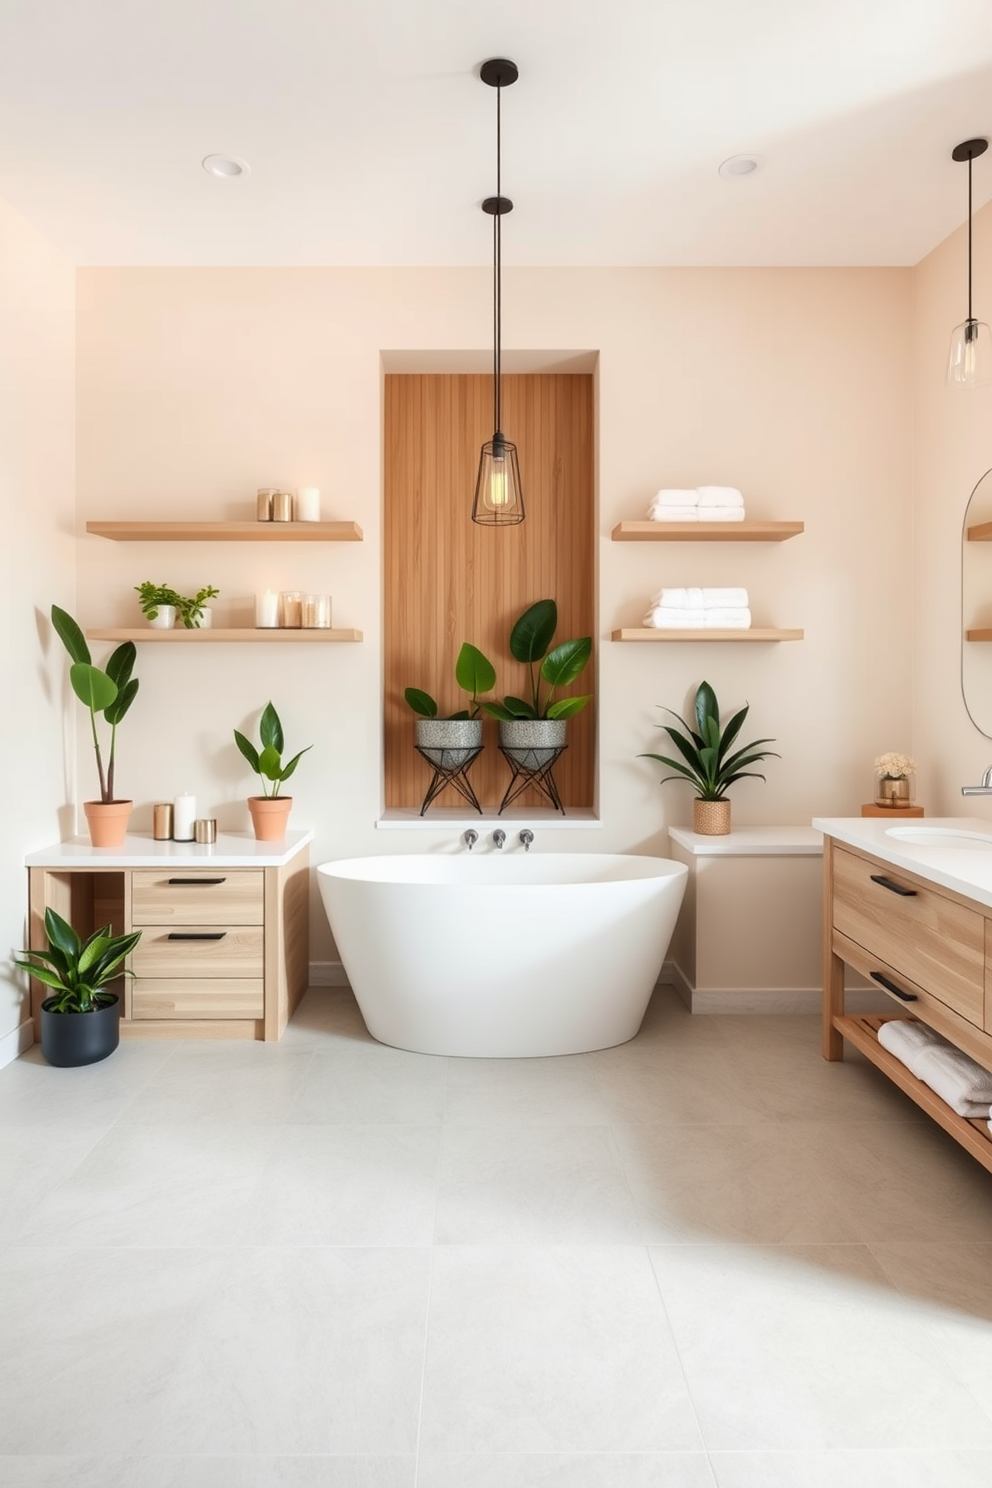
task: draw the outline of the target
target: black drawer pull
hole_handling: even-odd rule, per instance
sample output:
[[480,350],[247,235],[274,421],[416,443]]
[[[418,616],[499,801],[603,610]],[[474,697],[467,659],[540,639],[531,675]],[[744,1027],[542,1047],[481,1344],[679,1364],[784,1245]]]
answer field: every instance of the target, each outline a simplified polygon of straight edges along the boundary
[[166,938],[170,941],[218,941],[224,939],[226,932],[170,932]]
[[872,881],[902,897],[912,897],[916,896],[918,891],[906,888],[895,883],[883,875],[875,875],[870,875]]
[[877,982],[888,991],[904,1002],[909,1002],[918,1000],[916,994],[908,993],[901,989],[889,979],[880,973],[876,972],[870,973],[871,978]]
[[168,885],[181,886],[213,886],[222,884],[226,881],[226,877],[207,878],[199,877],[194,878],[188,877],[173,877],[168,880]]

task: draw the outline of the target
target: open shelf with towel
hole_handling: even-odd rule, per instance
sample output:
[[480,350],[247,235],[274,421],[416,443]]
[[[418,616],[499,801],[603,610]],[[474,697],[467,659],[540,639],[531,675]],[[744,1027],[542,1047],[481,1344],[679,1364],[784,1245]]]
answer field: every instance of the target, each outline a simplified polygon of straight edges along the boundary
[[671,522],[644,520],[622,521],[613,528],[611,537],[614,542],[733,542],[781,542],[804,532],[804,523],[800,521],[682,522]]
[[668,629],[645,627],[622,627],[611,632],[611,640],[625,642],[682,642],[691,641],[714,642],[774,642],[802,640],[804,635],[803,629],[784,629],[765,627],[754,627],[747,629]]
[[845,1015],[833,1017],[833,1026],[842,1037],[856,1048],[881,1070],[975,1158],[992,1173],[992,1135],[985,1120],[960,1116],[926,1084],[917,1078],[902,1061],[882,1046],[878,1039],[878,1030],[881,1024],[898,1015]]

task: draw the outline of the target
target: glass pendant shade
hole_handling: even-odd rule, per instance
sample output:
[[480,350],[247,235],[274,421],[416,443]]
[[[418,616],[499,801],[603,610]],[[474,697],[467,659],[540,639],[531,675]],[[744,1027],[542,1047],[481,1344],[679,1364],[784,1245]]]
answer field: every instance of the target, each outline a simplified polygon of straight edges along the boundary
[[988,325],[973,318],[969,318],[953,330],[951,339],[946,378],[948,385],[971,386],[985,386],[992,383],[992,334]]
[[516,446],[497,433],[482,447],[471,519],[481,525],[503,526],[520,524],[525,518],[524,505]]

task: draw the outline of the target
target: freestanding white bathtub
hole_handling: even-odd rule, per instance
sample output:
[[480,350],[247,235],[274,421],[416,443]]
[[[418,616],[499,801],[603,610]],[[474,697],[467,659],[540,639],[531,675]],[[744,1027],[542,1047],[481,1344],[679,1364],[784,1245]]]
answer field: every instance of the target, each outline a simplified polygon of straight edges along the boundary
[[322,864],[317,871],[322,900],[345,969],[371,1035],[383,1043],[421,1053],[484,1057],[527,1057],[579,1053],[624,1043],[637,1033],[668,948],[686,884],[687,867],[669,859],[608,854],[515,854],[503,858],[494,854],[446,856],[424,854],[357,858]]

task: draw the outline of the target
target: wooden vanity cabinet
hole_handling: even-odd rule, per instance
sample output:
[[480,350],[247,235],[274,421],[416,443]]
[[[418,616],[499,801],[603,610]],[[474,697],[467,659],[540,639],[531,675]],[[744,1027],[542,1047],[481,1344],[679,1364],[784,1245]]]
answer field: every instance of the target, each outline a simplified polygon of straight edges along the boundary
[[[960,1117],[877,1041],[878,1028],[887,1017],[914,1017],[928,1024],[984,1067],[992,1070],[992,911],[964,896],[828,836],[824,837],[824,955],[823,1056],[829,1060],[842,1060],[844,1039],[856,1046],[992,1172],[992,1138],[986,1121]],[[866,976],[893,1001],[893,1012],[876,1016],[847,1015],[844,1007],[844,964]]]

